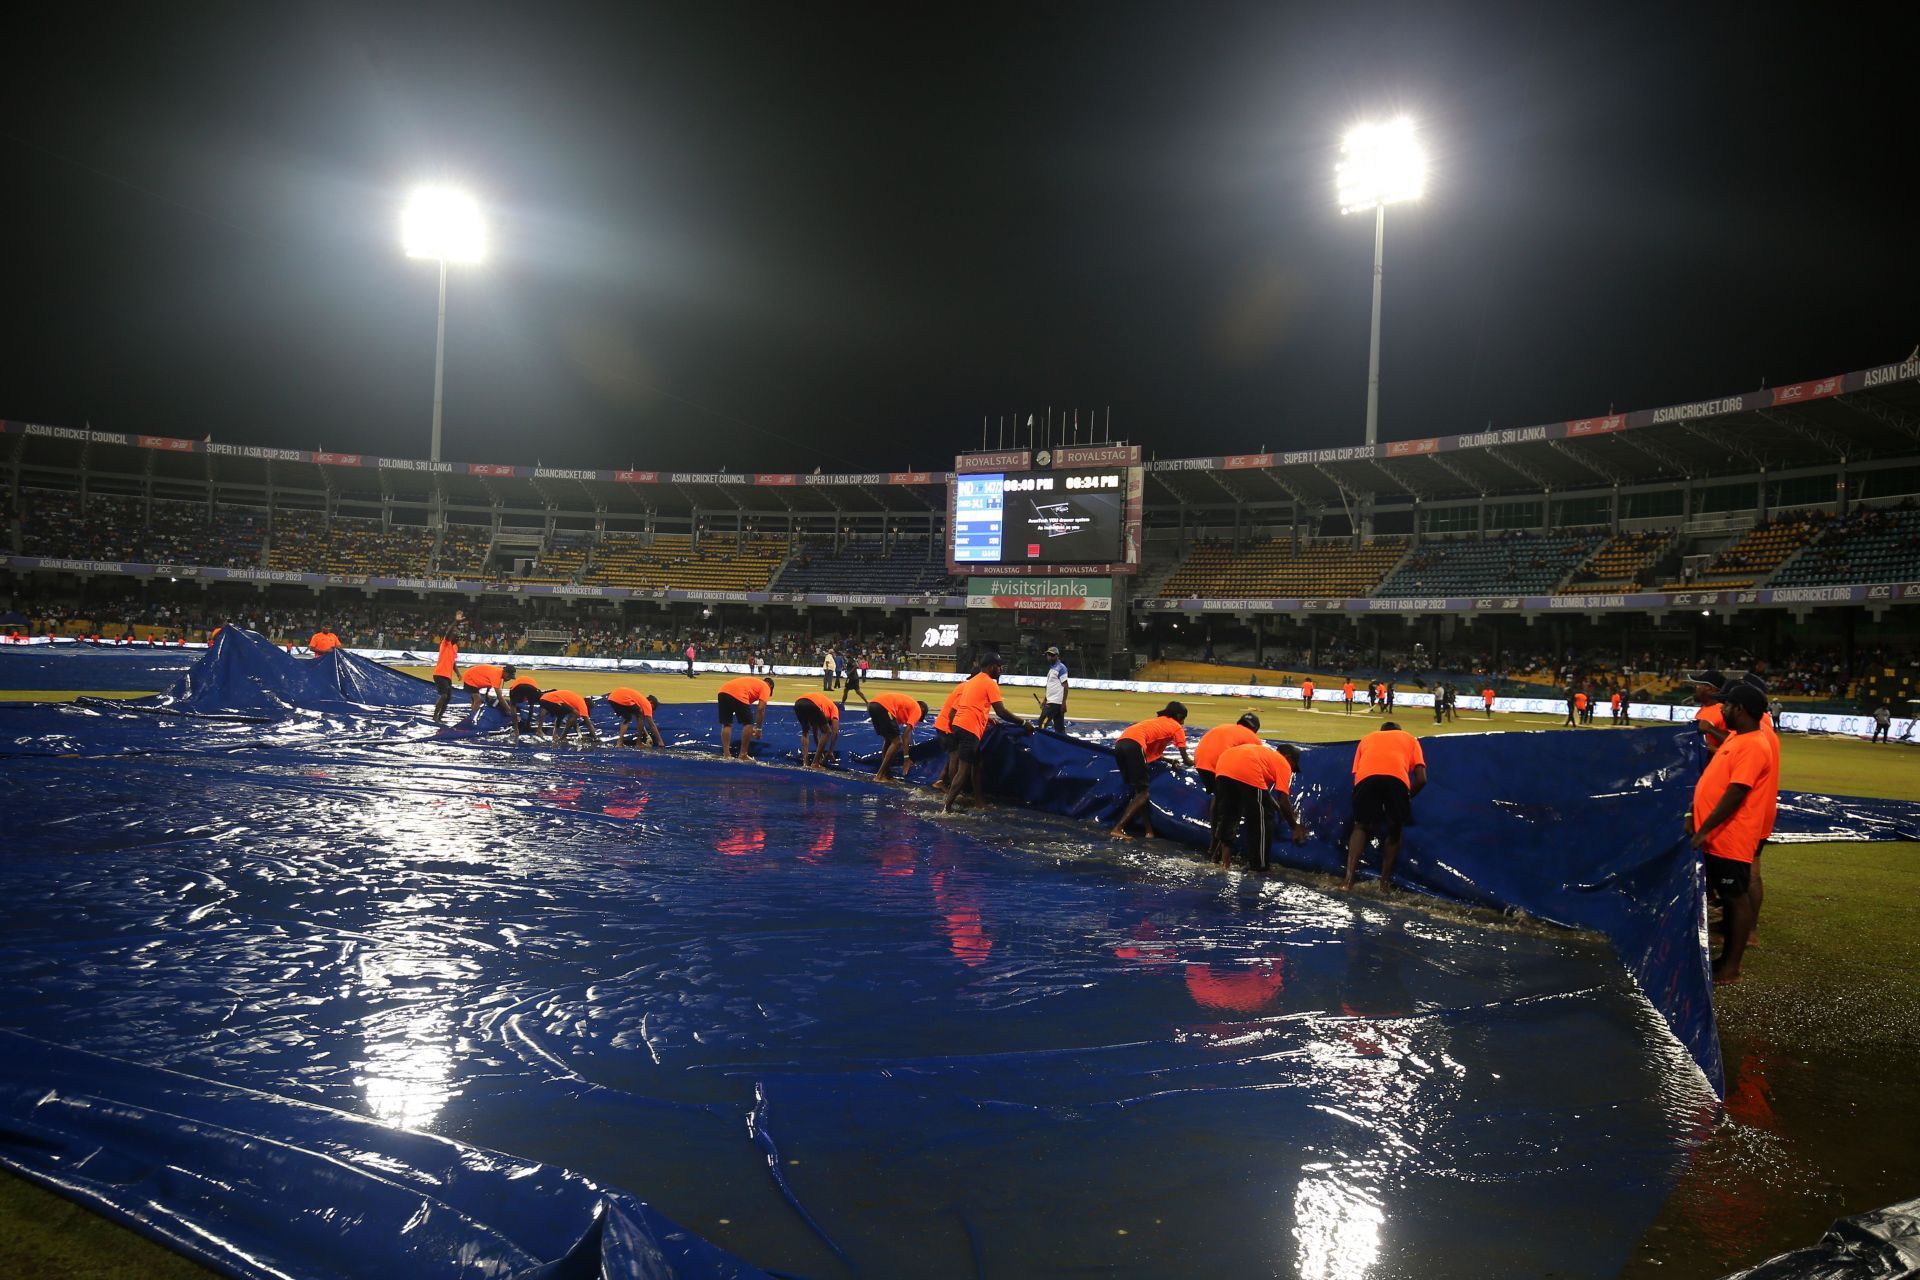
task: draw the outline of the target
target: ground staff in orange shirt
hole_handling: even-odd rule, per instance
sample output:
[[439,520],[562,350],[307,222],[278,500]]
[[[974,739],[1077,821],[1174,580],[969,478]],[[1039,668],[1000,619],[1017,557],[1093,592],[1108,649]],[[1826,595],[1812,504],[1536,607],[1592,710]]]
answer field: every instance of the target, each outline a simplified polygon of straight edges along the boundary
[[1353,826],[1349,839],[1347,870],[1342,889],[1351,889],[1363,852],[1372,839],[1379,838],[1382,852],[1381,890],[1391,891],[1391,876],[1400,851],[1403,828],[1411,818],[1411,800],[1427,783],[1427,770],[1419,740],[1390,720],[1357,743],[1353,767]]
[[464,620],[464,611],[456,611],[452,622],[445,628],[440,637],[436,663],[432,671],[432,678],[437,690],[436,701],[432,719],[437,723],[443,722],[444,713],[450,700],[458,655],[457,634],[459,626]]
[[1133,838],[1125,828],[1136,816],[1141,817],[1147,839],[1154,837],[1149,806],[1150,790],[1150,765],[1162,757],[1169,746],[1177,748],[1182,764],[1191,767],[1184,725],[1188,713],[1183,704],[1172,700],[1153,718],[1129,726],[1115,743],[1116,759],[1123,782],[1131,789],[1132,795],[1110,833],[1113,838]]
[[1002,671],[1001,659],[997,653],[988,653],[981,658],[979,671],[960,686],[951,715],[951,738],[957,763],[953,777],[948,787],[943,812],[950,812],[956,797],[971,785],[976,805],[983,803],[983,782],[979,755],[991,714],[1030,733],[1032,727],[1005,707],[997,681]]
[[1484,688],[1481,693],[1485,717],[1489,719],[1493,716],[1496,695],[1492,687]]
[[889,781],[889,767],[896,757],[901,760],[903,773],[908,766],[908,752],[911,745],[913,729],[929,714],[927,705],[896,692],[883,691],[866,700],[870,722],[886,744],[874,776],[876,780]]
[[1263,871],[1267,864],[1269,812],[1288,821],[1295,845],[1304,844],[1307,835],[1290,794],[1292,779],[1301,757],[1297,748],[1286,744],[1271,749],[1263,741],[1231,747],[1219,757],[1213,813],[1211,853],[1223,867],[1231,867],[1235,841],[1243,828],[1250,836],[1250,860]]
[[605,694],[605,699],[620,721],[620,729],[616,739],[616,745],[664,747],[664,742],[655,724],[654,713],[658,705],[657,697],[641,694],[631,688],[618,687]]
[[521,732],[532,732],[536,727],[541,708],[540,700],[542,692],[535,681],[526,677],[517,677],[507,683],[505,689],[507,705],[506,709],[512,718],[512,739],[517,742]]
[[308,647],[311,653],[318,656],[340,647],[341,642],[337,634],[325,629],[316,632],[309,640]]
[[[723,758],[748,759],[750,742],[761,735],[765,715],[774,686],[774,680],[755,677],[740,677],[723,684],[717,694],[717,712],[721,729]],[[733,750],[733,727],[736,723],[742,727],[741,745],[737,757]]]
[[1703,852],[1706,884],[1723,906],[1725,933],[1722,955],[1712,965],[1716,985],[1739,981],[1740,965],[1758,913],[1752,893],[1753,861],[1768,833],[1770,816],[1777,802],[1778,754],[1759,724],[1766,711],[1766,697],[1750,684],[1734,683],[1723,692],[1721,704],[1728,731],[1696,785],[1688,829],[1693,847]]
[[477,714],[484,701],[498,709],[503,688],[516,677],[516,669],[511,665],[500,666],[487,664],[477,664],[467,668],[462,674],[463,686],[470,692],[470,715]]
[[1685,677],[1694,685],[1695,699],[1700,708],[1695,717],[1696,727],[1702,735],[1705,747],[1709,754],[1717,750],[1729,733],[1722,705],[1721,690],[1727,683],[1727,677],[1716,668],[1689,674]]
[[588,705],[583,697],[577,693],[565,690],[555,690],[544,693],[540,699],[543,717],[550,717],[553,725],[552,741],[555,746],[564,745],[570,736],[575,722],[579,723],[587,739],[597,745],[598,737],[590,718]]
[[1304,679],[1302,685],[1303,710],[1311,710],[1315,691],[1314,681],[1310,679]]
[[802,730],[803,748],[803,767],[823,767],[833,759],[841,720],[841,708],[822,692],[809,692],[799,696],[793,703],[794,714]]
[[1351,714],[1353,707],[1355,686],[1353,681],[1350,677],[1343,680],[1342,691],[1346,714]]
[[1193,749],[1192,762],[1203,789],[1213,795],[1217,764],[1221,755],[1230,747],[1259,742],[1258,733],[1262,724],[1256,714],[1249,712],[1242,715],[1233,724],[1217,726],[1203,734]]
[[[933,721],[933,731],[936,744],[945,755],[941,776],[934,784],[936,790],[947,791],[957,767],[957,756],[952,731],[952,714],[965,684],[964,680],[950,691]],[[978,674],[977,668],[972,674]]]

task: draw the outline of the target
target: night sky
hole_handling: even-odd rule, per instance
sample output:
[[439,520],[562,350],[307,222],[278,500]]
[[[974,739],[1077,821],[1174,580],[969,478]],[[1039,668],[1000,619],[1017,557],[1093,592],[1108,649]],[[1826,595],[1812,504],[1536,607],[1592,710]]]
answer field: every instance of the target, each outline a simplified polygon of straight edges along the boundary
[[736,470],[928,468],[979,442],[981,416],[1112,409],[1113,432],[1165,457],[1358,443],[1363,427],[1372,221],[1334,209],[1332,170],[1347,125],[1404,111],[1418,117],[1435,166],[1427,200],[1388,212],[1382,439],[1520,425],[1704,397],[1898,360],[1920,343],[1913,184],[1920,7],[1806,6],[1099,4],[247,5],[81,6],[7,33],[0,141],[6,269],[0,417],[257,444],[426,456],[432,385],[435,269],[398,251],[398,206],[423,178],[468,185],[491,211],[492,261],[453,275],[449,312],[445,455],[458,460]]

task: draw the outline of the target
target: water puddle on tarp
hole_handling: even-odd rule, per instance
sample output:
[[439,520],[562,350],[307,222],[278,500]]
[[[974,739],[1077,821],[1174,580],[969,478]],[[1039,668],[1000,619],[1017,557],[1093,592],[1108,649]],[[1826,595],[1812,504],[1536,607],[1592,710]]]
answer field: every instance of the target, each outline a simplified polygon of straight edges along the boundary
[[130,724],[141,750],[109,759],[8,758],[0,790],[9,817],[0,918],[0,1026],[146,1067],[163,1067],[562,1166],[631,1191],[680,1224],[754,1264],[807,1275],[1288,1274],[1331,1278],[1616,1273],[1717,1110],[1711,1091],[1605,945],[1573,934],[1483,927],[1368,895],[1345,899],[1288,877],[1222,876],[1183,851],[1114,850],[1068,822],[939,817],[927,792],[673,754],[581,753],[432,740],[313,717],[279,734],[193,726]]

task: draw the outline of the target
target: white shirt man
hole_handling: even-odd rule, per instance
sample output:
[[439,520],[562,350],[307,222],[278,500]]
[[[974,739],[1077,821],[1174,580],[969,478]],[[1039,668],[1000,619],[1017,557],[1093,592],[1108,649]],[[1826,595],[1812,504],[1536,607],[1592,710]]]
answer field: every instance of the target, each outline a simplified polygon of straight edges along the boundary
[[1049,647],[1046,655],[1052,660],[1047,670],[1043,709],[1040,721],[1041,729],[1052,725],[1061,735],[1065,733],[1065,705],[1069,680],[1068,670],[1061,658],[1057,647]]

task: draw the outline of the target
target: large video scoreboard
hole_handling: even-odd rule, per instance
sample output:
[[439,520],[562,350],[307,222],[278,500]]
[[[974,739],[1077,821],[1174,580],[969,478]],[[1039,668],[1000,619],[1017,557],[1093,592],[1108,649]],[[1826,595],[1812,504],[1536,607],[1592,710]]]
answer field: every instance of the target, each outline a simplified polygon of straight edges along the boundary
[[956,572],[1047,572],[1061,569],[1129,573],[1137,568],[1142,475],[1137,465],[1088,465],[1137,459],[1137,449],[1127,446],[1098,446],[1076,449],[971,455],[958,459],[951,491],[949,565]]

